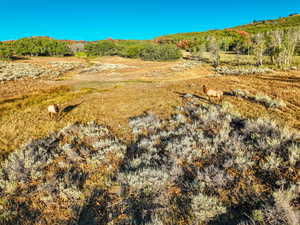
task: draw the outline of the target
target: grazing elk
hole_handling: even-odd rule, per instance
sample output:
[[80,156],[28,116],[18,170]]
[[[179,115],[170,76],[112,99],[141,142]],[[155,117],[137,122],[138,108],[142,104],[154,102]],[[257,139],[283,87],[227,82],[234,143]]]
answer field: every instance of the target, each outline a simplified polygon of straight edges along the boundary
[[49,105],[47,109],[48,109],[49,118],[52,119],[54,118],[57,119],[59,114],[60,109],[59,111],[59,106],[56,104],[51,104],[53,105]]
[[209,89],[205,86],[207,85],[203,85],[203,90],[204,94],[208,96],[209,100],[209,102],[210,100],[211,102],[210,97],[214,97],[218,98],[219,102],[223,99],[223,91],[219,91],[211,89]]

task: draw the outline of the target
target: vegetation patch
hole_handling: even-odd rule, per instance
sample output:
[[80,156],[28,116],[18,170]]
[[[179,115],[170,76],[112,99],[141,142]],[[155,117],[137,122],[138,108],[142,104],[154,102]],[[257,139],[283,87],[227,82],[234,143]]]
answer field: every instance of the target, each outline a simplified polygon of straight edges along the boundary
[[222,66],[224,67],[218,67],[214,69],[216,72],[222,75],[248,75],[259,74],[263,74],[272,73],[273,71],[273,70],[268,68],[254,67],[240,67],[234,68],[226,67]]
[[299,224],[300,220],[298,199],[299,195],[300,160],[298,135],[267,120],[248,120],[227,113],[224,107],[199,105],[190,103],[184,107],[178,107],[179,112],[167,119],[163,120],[152,114],[146,114],[130,119],[129,123],[132,128],[133,142],[126,144],[116,137],[105,127],[92,123],[72,125],[46,138],[33,141],[23,148],[11,154],[3,164],[0,174],[0,187],[1,201],[0,216],[2,224],[129,224],[255,224],[263,225],[268,224]]
[[182,57],[180,50],[174,45],[162,45],[144,42],[115,42],[111,40],[104,41],[100,41],[96,43],[90,43],[84,47],[88,55],[95,56],[109,56],[116,55],[124,57],[133,58],[142,58],[143,60],[158,61],[165,61],[178,59]]
[[244,99],[259,103],[269,108],[282,108],[286,107],[286,103],[283,101],[279,99],[274,99],[264,94],[260,93],[259,93],[255,95],[250,94],[248,91],[237,89],[239,90],[234,90],[230,92],[227,92],[227,94],[238,97],[244,98]]

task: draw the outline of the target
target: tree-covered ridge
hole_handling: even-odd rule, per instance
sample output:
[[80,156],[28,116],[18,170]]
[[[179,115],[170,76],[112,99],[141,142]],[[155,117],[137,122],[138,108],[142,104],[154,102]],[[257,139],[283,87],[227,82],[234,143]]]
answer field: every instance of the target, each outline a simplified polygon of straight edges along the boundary
[[253,34],[270,31],[273,30],[278,29],[282,29],[300,26],[300,15],[293,15],[295,16],[291,16],[273,20],[268,20],[256,21],[254,20],[252,24],[243,25],[232,28],[221,30],[212,30],[204,32],[196,32],[180,33],[158,37],[158,39],[171,39],[169,40],[176,39],[186,39],[190,40],[197,39],[201,39],[212,35],[220,37],[229,36],[230,36],[234,37],[238,35],[240,31],[247,32]]

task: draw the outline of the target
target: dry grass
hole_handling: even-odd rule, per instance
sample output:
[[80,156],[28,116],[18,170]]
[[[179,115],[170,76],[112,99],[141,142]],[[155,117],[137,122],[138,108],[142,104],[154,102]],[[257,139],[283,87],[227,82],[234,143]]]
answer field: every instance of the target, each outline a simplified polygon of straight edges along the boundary
[[[126,59],[118,57],[104,57],[100,59],[93,59],[93,61],[124,64],[137,67],[138,68],[115,71],[107,71],[95,74],[91,77],[81,77],[74,72],[65,76],[61,81],[33,80],[12,81],[0,85],[0,145],[1,155],[5,155],[24,144],[32,138],[40,138],[67,125],[77,121],[85,122],[93,120],[110,126],[115,133],[128,140],[132,137],[128,136],[128,118],[138,115],[146,111],[150,111],[164,117],[174,113],[173,107],[182,104],[182,99],[179,93],[189,93],[199,96],[199,102],[207,102],[201,89],[204,83],[209,87],[217,90],[228,91],[239,89],[247,90],[254,94],[263,93],[271,97],[280,99],[287,103],[287,107],[283,109],[268,109],[261,105],[240,98],[225,96],[225,102],[230,102],[235,106],[235,110],[243,116],[252,118],[265,117],[270,117],[295,129],[300,129],[300,71],[286,72],[277,72],[265,75],[239,76],[209,76],[214,73],[208,65],[199,66],[182,72],[174,72],[169,68],[182,61],[170,62],[147,62],[136,59]],[[68,107],[58,121],[49,121],[46,111],[47,104],[58,103],[64,108]],[[31,60],[36,63],[45,63],[51,61],[78,61],[82,60],[73,57],[67,58],[43,58],[39,57]]]

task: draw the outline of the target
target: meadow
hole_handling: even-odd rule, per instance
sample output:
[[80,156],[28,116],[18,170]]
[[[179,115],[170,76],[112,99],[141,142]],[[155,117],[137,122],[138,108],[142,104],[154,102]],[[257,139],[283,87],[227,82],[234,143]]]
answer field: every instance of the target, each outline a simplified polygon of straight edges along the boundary
[[[145,61],[141,59],[116,56],[66,57],[32,57],[8,63],[31,64],[43,71],[38,77],[29,77],[1,82],[0,87],[0,148],[1,160],[0,185],[1,191],[0,224],[8,224],[202,224],[299,224],[300,162],[300,84],[299,57],[294,58],[293,68],[282,70],[268,64],[269,57],[265,57],[265,66],[257,66],[255,57],[250,55],[236,55],[229,52],[221,52],[219,67],[212,66],[214,58],[208,53],[203,53],[200,60],[193,60],[191,53],[183,52],[184,58],[170,61]],[[209,100],[202,89],[202,85],[224,92],[223,101]],[[61,109],[59,116],[52,120],[48,118],[47,106],[56,103]],[[56,73],[48,73],[46,68],[55,69]]]

